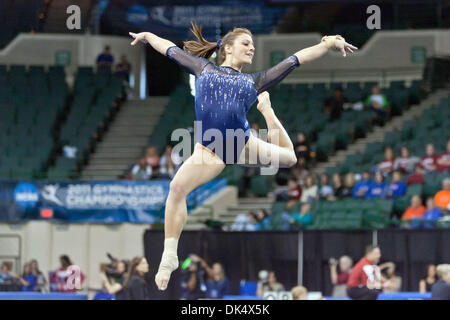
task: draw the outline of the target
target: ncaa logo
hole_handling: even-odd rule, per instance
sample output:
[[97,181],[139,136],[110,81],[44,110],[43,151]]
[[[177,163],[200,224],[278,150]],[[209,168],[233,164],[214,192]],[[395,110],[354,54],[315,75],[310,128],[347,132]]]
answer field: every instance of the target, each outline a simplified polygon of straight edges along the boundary
[[14,192],[14,198],[15,202],[21,206],[25,207],[29,207],[34,206],[36,202],[38,202],[39,198],[39,194],[38,190],[34,184],[26,182],[24,183],[20,183],[15,187]]

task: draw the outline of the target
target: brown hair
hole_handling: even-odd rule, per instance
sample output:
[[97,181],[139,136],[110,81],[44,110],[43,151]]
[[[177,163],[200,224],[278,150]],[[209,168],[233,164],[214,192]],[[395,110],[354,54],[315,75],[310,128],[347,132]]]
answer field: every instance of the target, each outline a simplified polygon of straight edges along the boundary
[[192,21],[191,23],[192,26],[191,31],[198,40],[183,41],[184,49],[193,55],[209,59],[214,52],[218,49],[218,53],[217,64],[220,65],[224,62],[226,57],[224,48],[226,44],[232,45],[237,37],[242,34],[247,34],[253,36],[249,29],[243,28],[235,28],[231,31],[230,31],[222,38],[222,42],[219,48],[217,48],[217,43],[208,41],[203,37],[202,32],[202,28]]
[[139,256],[137,256],[133,258],[130,263],[130,268],[128,273],[124,282],[124,287],[127,287],[130,280],[132,276],[137,275],[140,277],[142,277],[141,276],[136,269],[138,265],[143,261],[141,260],[145,257]]

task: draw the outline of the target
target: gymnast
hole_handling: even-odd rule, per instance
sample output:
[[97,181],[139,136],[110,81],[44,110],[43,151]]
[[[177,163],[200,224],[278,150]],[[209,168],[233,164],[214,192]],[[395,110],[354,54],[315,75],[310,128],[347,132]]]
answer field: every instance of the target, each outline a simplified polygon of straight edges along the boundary
[[[197,40],[184,42],[184,50],[177,47],[174,43],[149,32],[129,33],[134,39],[130,44],[134,46],[139,42],[148,43],[158,52],[167,56],[195,76],[195,86],[196,90],[195,107],[197,122],[202,125],[195,127],[197,140],[192,154],[181,166],[170,183],[169,193],[166,201],[164,249],[155,281],[159,290],[167,289],[171,273],[178,268],[179,263],[177,255],[178,241],[187,218],[186,197],[190,192],[219,175],[227,164],[259,165],[264,166],[270,163],[275,163],[280,167],[292,167],[297,161],[292,142],[272,109],[267,90],[275,86],[297,67],[321,57],[330,49],[339,50],[344,57],[357,48],[347,42],[340,35],[323,37],[320,43],[297,52],[268,70],[251,74],[241,73],[243,65],[251,64],[255,50],[250,30],[243,28],[236,28],[229,32],[221,39],[216,42],[209,42],[203,37],[201,27],[193,23],[191,30]],[[250,107],[258,99],[257,107],[264,117],[267,124],[268,132],[267,142],[251,134],[246,115]],[[213,143],[209,143],[212,139],[204,139],[210,129],[222,133],[215,136]],[[217,65],[208,60],[214,52],[217,52]],[[230,131],[238,134],[229,135]]]

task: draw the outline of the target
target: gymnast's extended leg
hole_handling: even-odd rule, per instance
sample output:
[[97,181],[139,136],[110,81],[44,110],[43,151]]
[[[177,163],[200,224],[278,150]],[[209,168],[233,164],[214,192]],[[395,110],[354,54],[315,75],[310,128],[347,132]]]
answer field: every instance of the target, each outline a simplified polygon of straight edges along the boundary
[[165,218],[165,235],[164,250],[158,272],[155,277],[155,282],[160,290],[166,290],[172,272],[178,268],[178,260],[177,251],[178,241],[187,218],[187,211],[186,198],[188,194],[196,188],[208,182],[217,176],[225,167],[224,162],[216,155],[198,143],[195,146],[193,154],[184,162],[175,175],[171,182],[168,197],[166,201]]

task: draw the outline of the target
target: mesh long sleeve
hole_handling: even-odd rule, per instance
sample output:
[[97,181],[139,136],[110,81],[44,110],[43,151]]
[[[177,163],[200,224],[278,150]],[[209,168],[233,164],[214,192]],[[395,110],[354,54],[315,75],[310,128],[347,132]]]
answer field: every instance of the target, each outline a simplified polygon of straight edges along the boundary
[[194,56],[187,52],[176,46],[172,46],[167,49],[166,56],[184,68],[190,73],[196,76],[200,75],[205,66],[211,63],[210,61],[204,58]]
[[251,75],[254,81],[258,94],[267,90],[273,87],[283,80],[287,75],[297,67],[300,66],[298,59],[294,54],[273,67],[267,70],[252,74]]

